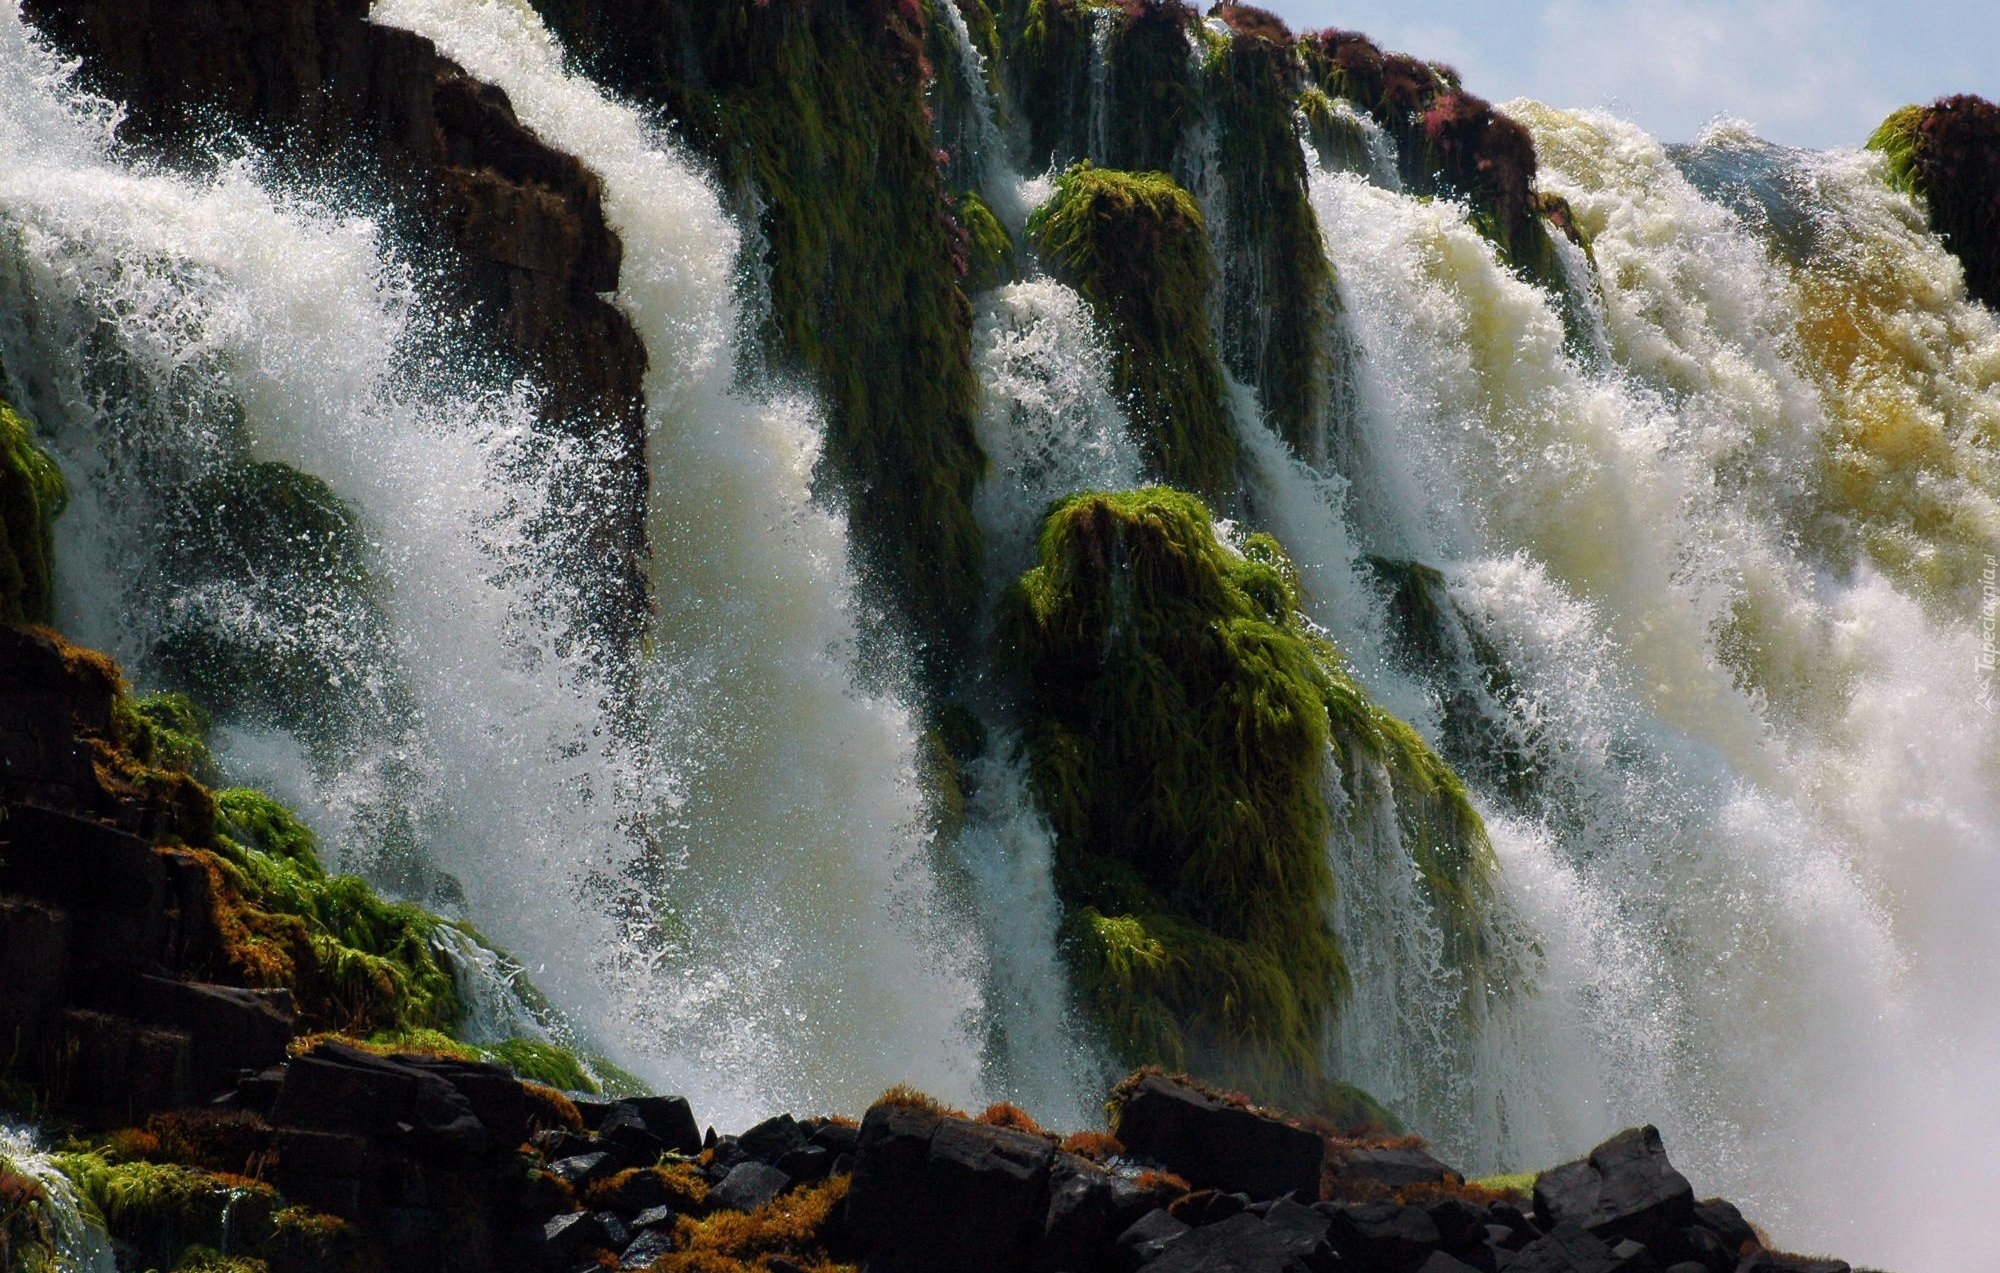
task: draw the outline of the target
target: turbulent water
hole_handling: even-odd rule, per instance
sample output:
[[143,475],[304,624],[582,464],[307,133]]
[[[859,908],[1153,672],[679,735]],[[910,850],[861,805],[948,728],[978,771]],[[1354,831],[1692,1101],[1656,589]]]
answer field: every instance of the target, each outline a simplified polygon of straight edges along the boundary
[[[1386,137],[1370,128],[1368,172],[1315,172],[1310,194],[1339,283],[1346,383],[1319,455],[1292,455],[1242,384],[1230,387],[1247,492],[1242,528],[1272,529],[1297,557],[1313,611],[1376,699],[1442,742],[1442,688],[1400,664],[1368,557],[1435,565],[1464,620],[1458,672],[1477,682],[1474,634],[1509,673],[1481,704],[1538,775],[1531,791],[1474,788],[1500,860],[1491,936],[1510,984],[1469,988],[1444,958],[1387,796],[1369,774],[1330,845],[1356,993],[1326,1045],[1337,1066],[1471,1168],[1526,1169],[1573,1155],[1618,1126],[1655,1121],[1700,1192],[1731,1195],[1780,1239],[1913,1270],[1973,1267],[2000,1108],[2000,934],[1986,908],[2000,892],[2000,680],[1988,665],[2000,523],[2000,328],[1870,155],[1781,151],[1732,124],[1671,148],[1612,118],[1512,103],[1540,150],[1542,187],[1569,199],[1593,249],[1561,248],[1568,301],[1516,278],[1455,203],[1402,194]],[[1006,703],[978,703],[994,733],[953,844],[921,789],[910,709],[857,671],[846,525],[811,493],[822,424],[812,399],[758,380],[740,308],[761,302],[740,229],[671,133],[573,74],[527,7],[512,0],[384,0],[374,19],[416,30],[510,96],[525,123],[599,172],[625,255],[618,301],[646,342],[654,623],[639,667],[609,669],[577,628],[556,526],[591,495],[601,458],[540,436],[530,388],[495,381],[448,325],[438,330],[389,232],[341,191],[289,188],[246,160],[202,179],[145,169],[111,146],[115,109],[79,93],[0,5],[0,343],[13,395],[46,427],[75,496],[59,527],[62,627],[147,674],[156,642],[189,623],[285,642],[343,669],[358,725],[330,739],[252,719],[223,722],[223,768],[301,804],[345,863],[470,914],[608,1054],[731,1126],[779,1108],[852,1110],[895,1081],[962,1102],[1010,1096],[1061,1123],[1086,1121],[1105,1068],[1071,1011],[1056,950],[1050,838],[1012,753]],[[1051,499],[1146,477],[1086,302],[1035,275],[975,298],[990,597],[1030,561],[1033,529]],[[367,604],[285,595],[283,582],[184,590],[158,531],[191,483],[248,459],[282,461],[321,478],[356,510],[381,589]],[[955,21],[985,193],[1016,231],[1047,182],[1014,172],[981,59]],[[1216,168],[1214,130],[1197,127],[1182,176],[1199,195]],[[1108,65],[1100,46],[1086,137],[1108,148]]]

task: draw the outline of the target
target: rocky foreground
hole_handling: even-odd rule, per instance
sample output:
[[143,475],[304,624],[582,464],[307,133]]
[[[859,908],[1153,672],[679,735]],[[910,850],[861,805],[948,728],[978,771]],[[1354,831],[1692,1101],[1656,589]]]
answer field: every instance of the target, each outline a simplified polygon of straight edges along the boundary
[[1365,1270],[1371,1273],[1736,1273],[1847,1270],[1845,1263],[1775,1254],[1730,1203],[1698,1200],[1651,1128],[1631,1130],[1541,1177],[1469,1182],[1411,1138],[1257,1110],[1244,1098],[1147,1069],[1112,1091],[1107,1130],[1057,1138],[1008,1105],[970,1119],[912,1091],[890,1091],[860,1120],[778,1118],[720,1137],[680,1097],[586,1098],[538,1052],[497,1052],[512,1068],[485,1062],[449,1029],[465,1024],[437,962],[443,920],[371,898],[359,882],[326,877],[278,807],[200,785],[198,738],[176,732],[172,701],[133,700],[109,661],[42,631],[0,627],[0,1030],[9,1041],[0,1108],[7,1122],[37,1121],[61,1151],[41,1175],[0,1158],[0,1266],[34,1272],[64,1268],[60,1201],[105,1223],[121,1268],[231,1273],[643,1269],[657,1273],[923,1271]]

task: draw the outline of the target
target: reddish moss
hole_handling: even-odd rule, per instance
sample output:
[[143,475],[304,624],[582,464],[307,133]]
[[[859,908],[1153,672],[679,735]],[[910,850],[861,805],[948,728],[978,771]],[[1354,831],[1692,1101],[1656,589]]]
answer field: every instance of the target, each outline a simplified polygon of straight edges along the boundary
[[1973,95],[1943,97],[1925,108],[1906,108],[1891,116],[1870,140],[1869,146],[1889,154],[1892,181],[1925,201],[1931,226],[1963,264],[1969,293],[1986,304],[2000,309],[2000,105]]
[[536,1130],[565,1130],[581,1133],[584,1126],[581,1114],[574,1102],[562,1092],[543,1084],[530,1082],[522,1084],[530,1106],[529,1123]]
[[1106,1132],[1086,1131],[1070,1134],[1061,1141],[1060,1147],[1063,1151],[1096,1163],[1102,1164],[1125,1153],[1125,1147],[1117,1137]]
[[1219,17],[1236,35],[1257,39],[1281,46],[1291,46],[1294,38],[1289,28],[1281,18],[1268,10],[1245,4],[1223,3],[1212,9],[1212,16]]
[[991,1104],[977,1116],[975,1121],[988,1125],[1018,1131],[1037,1136],[1048,1135],[1033,1118],[1019,1106],[1011,1103],[1001,1102]]

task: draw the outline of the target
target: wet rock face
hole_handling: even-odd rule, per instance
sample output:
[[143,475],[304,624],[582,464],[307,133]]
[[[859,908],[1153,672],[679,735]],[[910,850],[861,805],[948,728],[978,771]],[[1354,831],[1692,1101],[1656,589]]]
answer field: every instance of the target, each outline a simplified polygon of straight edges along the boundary
[[607,563],[596,622],[609,634],[631,635],[644,615],[644,347],[625,317],[598,294],[617,288],[622,246],[604,219],[600,181],[577,160],[548,146],[520,123],[503,92],[472,79],[420,35],[367,23],[369,0],[27,0],[23,14],[60,48],[82,59],[85,82],[129,106],[123,136],[174,154],[225,128],[244,130],[314,177],[385,184],[411,205],[411,218],[400,227],[421,254],[441,257],[442,306],[470,313],[477,328],[546,390],[542,416],[555,432],[607,445],[613,456],[586,559]]
[[1114,1132],[1132,1152],[1156,1160],[1195,1185],[1248,1194],[1254,1199],[1270,1199],[1293,1193],[1308,1199],[1317,1197],[1325,1145],[1318,1135],[1246,1109],[1226,1104],[1162,1075],[1143,1078],[1119,1108]]

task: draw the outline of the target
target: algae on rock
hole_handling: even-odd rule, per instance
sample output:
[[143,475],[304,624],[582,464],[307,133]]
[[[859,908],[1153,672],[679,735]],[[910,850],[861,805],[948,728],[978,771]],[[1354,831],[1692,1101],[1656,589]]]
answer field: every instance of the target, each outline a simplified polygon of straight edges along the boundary
[[1234,493],[1237,446],[1206,306],[1215,276],[1204,218],[1191,196],[1164,173],[1127,173],[1098,168],[1086,162],[1073,167],[1059,177],[1053,197],[1030,218],[1029,233],[1050,268],[1089,300],[1113,340],[1115,387],[1127,400],[1154,467],[1168,483],[1226,502]]
[[[1157,488],[1122,494],[1083,493],[1056,506],[1042,529],[1038,560],[1007,597],[1004,636],[1027,689],[1027,745],[1036,793],[1056,834],[1056,884],[1066,909],[1064,944],[1082,993],[1123,1061],[1200,1070],[1268,1100],[1327,1105],[1334,1099],[1322,1044],[1347,989],[1346,963],[1329,919],[1335,885],[1326,843],[1363,798],[1363,767],[1385,770],[1416,866],[1448,932],[1451,957],[1477,963],[1491,867],[1483,826],[1456,777],[1408,726],[1376,708],[1345,673],[1331,644],[1301,615],[1295,569],[1269,535],[1250,535],[1239,552],[1218,541],[1207,507],[1183,492]],[[1333,796],[1331,763],[1348,789],[1344,799]]]
[[53,461],[36,445],[31,424],[0,399],[0,623],[45,623],[51,619],[54,599],[53,524],[68,498],[65,484]]
[[971,358],[972,313],[956,273],[955,235],[926,105],[922,12],[915,0],[637,0],[613,8],[571,0],[535,0],[552,29],[608,86],[665,109],[685,138],[713,158],[742,207],[755,210],[771,286],[766,345],[778,362],[802,369],[818,385],[829,411],[827,460],[845,488],[866,584],[885,615],[906,614],[919,638],[910,644],[922,665],[941,675],[969,647],[982,581],[982,546],[970,500],[986,463],[973,434],[979,392]]

